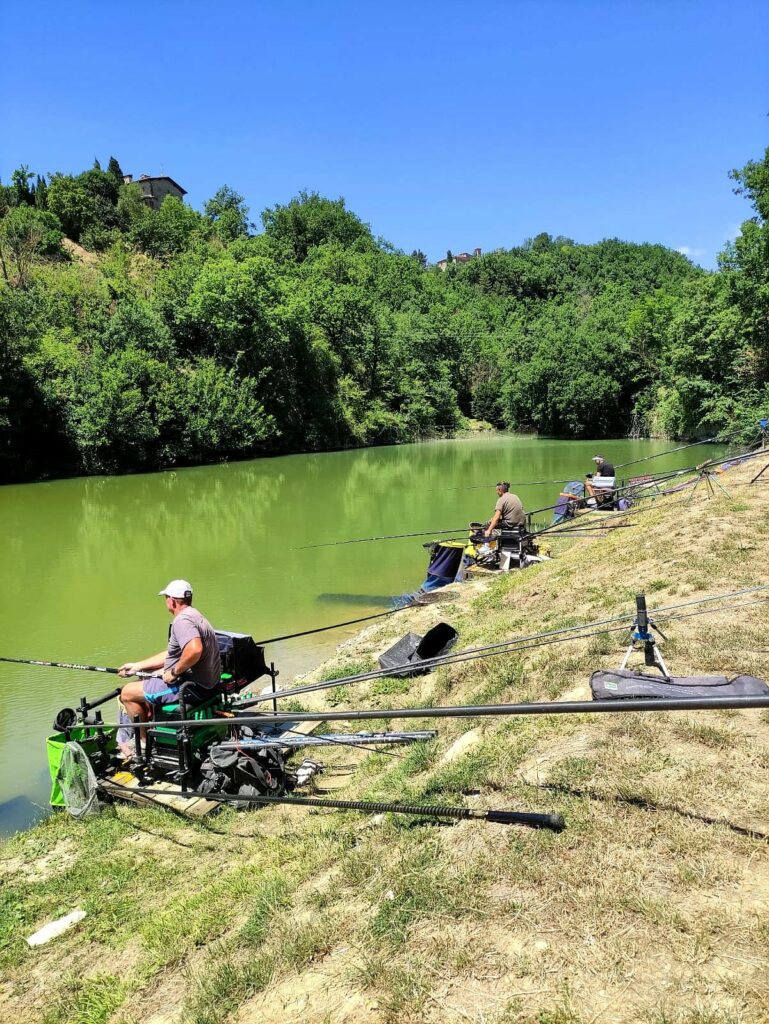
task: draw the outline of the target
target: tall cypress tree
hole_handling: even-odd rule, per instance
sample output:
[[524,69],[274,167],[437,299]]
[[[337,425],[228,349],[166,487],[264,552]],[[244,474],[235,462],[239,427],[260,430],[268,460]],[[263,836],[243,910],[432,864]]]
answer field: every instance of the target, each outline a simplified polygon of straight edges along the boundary
[[110,156],[107,171],[108,174],[115,178],[119,185],[123,185],[124,176],[118,160],[114,156]]
[[37,175],[34,196],[35,206],[42,210],[47,210],[47,184],[44,176]]

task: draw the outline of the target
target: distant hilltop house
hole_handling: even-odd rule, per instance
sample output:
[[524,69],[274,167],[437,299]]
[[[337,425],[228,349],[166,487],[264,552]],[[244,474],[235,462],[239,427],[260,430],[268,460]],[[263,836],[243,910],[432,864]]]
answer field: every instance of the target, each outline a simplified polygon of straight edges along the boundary
[[465,252],[454,254],[448,253],[446,258],[439,261],[435,264],[441,271],[445,271],[450,262],[456,264],[463,264],[469,262],[470,260],[481,256],[481,247],[476,247],[472,254]]
[[150,176],[143,173],[135,182],[132,175],[124,175],[124,184],[135,184],[139,186],[144,203],[156,211],[165,197],[171,195],[181,199],[188,193],[171,178],[167,176]]

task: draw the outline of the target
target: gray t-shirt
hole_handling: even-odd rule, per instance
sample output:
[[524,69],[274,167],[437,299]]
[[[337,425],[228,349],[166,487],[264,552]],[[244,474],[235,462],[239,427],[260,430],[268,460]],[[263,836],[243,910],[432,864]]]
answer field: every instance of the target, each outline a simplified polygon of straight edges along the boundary
[[525,525],[526,520],[524,510],[520,499],[514,494],[507,492],[500,496],[495,506],[495,511],[501,512],[501,516],[498,526],[505,528],[512,528]]
[[199,661],[190,669],[185,681],[190,680],[203,689],[210,689],[219,684],[221,673],[220,657],[215,632],[206,618],[196,608],[188,607],[174,617],[169,630],[168,646],[164,666],[166,671],[173,667],[179,659],[185,646],[193,639],[200,638],[203,643],[203,652]]

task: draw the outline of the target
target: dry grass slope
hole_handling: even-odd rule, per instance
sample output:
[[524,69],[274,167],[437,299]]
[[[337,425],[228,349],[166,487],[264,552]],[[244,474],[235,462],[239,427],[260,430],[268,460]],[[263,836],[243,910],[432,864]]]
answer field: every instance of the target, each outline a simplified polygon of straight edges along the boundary
[[[559,810],[569,825],[560,836],[470,821],[448,826],[391,816],[377,818],[284,808],[190,824],[156,811],[123,806],[84,825],[58,817],[1,849],[0,1016],[14,1020],[132,1024],[447,1022],[567,1024],[756,1024],[769,1020],[769,715],[757,711],[442,721],[437,741],[394,758],[342,749],[326,755],[329,788],[342,797],[463,802],[470,806]],[[556,559],[526,572],[458,588],[442,603],[411,611],[346,643],[324,675],[371,667],[373,657],[409,628],[421,631],[442,618],[458,627],[463,647],[626,612],[642,588],[652,608],[765,582],[769,548],[766,483],[750,488],[747,466],[723,478],[732,497],[697,495],[691,504],[662,502],[635,518],[635,529],[556,544]],[[613,634],[450,667],[415,681],[380,681],[316,696],[311,707],[459,703],[587,697],[590,671],[619,663],[625,637]],[[669,624],[665,656],[674,672],[769,675],[766,604],[747,604]],[[26,950],[20,936],[77,904],[90,911],[82,930],[38,951]]]

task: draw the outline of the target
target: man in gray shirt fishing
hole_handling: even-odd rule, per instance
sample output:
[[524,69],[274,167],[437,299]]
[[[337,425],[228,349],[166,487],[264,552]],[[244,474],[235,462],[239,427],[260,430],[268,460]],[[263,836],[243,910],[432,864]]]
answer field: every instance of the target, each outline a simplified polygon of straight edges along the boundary
[[[121,722],[133,721],[136,716],[146,722],[151,705],[177,703],[180,686],[186,683],[185,701],[190,704],[200,703],[219,685],[221,673],[220,656],[215,632],[206,618],[192,606],[192,586],[187,580],[172,580],[158,595],[165,598],[166,608],[173,617],[169,632],[167,649],[139,661],[124,663],[117,672],[124,677],[146,672],[159,674],[129,682],[122,689],[120,699],[124,709],[121,715]],[[133,739],[132,730],[122,729],[118,733],[118,741],[124,752]]]
[[485,529],[486,538],[493,536],[495,530],[503,529],[507,530],[525,526],[526,522],[526,516],[521,501],[516,495],[509,493],[510,484],[505,481],[499,481],[496,486],[498,498],[492,518]]

